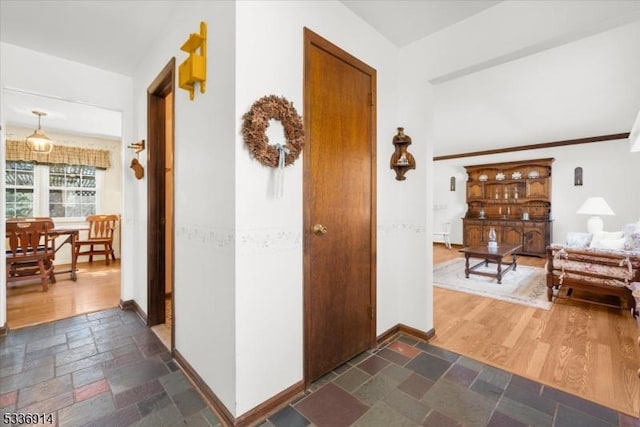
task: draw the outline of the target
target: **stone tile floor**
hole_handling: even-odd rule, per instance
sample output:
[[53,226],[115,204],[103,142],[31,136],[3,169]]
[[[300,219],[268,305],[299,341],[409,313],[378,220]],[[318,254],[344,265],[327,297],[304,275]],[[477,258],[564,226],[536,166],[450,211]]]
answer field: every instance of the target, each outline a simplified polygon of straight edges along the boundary
[[[51,414],[51,421],[58,426],[217,426],[221,423],[179,369],[162,343],[132,312],[111,309],[36,326],[11,331],[8,337],[0,338],[0,414],[19,413]],[[487,426],[601,426],[640,427],[639,420],[598,405],[422,342],[401,337],[376,351],[364,353],[315,382],[301,398],[259,423],[260,427],[331,426]],[[36,424],[48,425],[48,418]]]
[[353,426],[372,427],[403,426],[470,426],[515,427],[519,426],[592,427],[640,427],[640,420],[552,388],[483,364],[468,358],[407,337],[401,337],[375,352],[366,352],[317,381],[304,396],[268,418],[259,427],[285,427],[309,426],[326,427]]
[[38,425],[51,425],[75,427],[86,426],[175,426],[179,425],[202,426],[220,426],[220,422],[176,365],[168,351],[155,335],[133,312],[111,309],[44,324],[10,331],[8,336],[0,339],[0,426],[6,413],[24,413],[51,414],[52,418],[40,419]]

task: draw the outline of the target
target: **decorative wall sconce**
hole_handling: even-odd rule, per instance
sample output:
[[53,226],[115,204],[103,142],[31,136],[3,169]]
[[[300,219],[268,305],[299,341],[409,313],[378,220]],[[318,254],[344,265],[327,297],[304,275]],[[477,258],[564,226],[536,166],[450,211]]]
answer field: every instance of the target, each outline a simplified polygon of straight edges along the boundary
[[395,170],[396,174],[396,180],[405,180],[405,173],[411,169],[415,169],[416,165],[414,157],[406,150],[411,143],[411,138],[407,135],[404,134],[404,127],[398,127],[398,134],[394,136],[393,143],[395,150],[391,157],[390,168]]
[[182,46],[181,49],[189,54],[188,58],[179,65],[179,87],[189,91],[190,100],[194,100],[195,88],[197,82],[200,86],[200,92],[204,94],[206,87],[206,55],[207,27],[205,22],[200,22],[200,34],[191,33],[188,39]]
[[455,176],[451,176],[450,181],[450,191],[456,191],[456,181]]
[[138,142],[129,144],[128,148],[133,149],[137,155],[140,151],[141,151],[145,149],[145,141],[144,139],[139,141]]
[[582,186],[583,184],[583,172],[582,167],[576,167],[574,170],[574,186]]
[[135,177],[139,180],[144,177],[144,168],[139,162],[138,158],[139,152],[145,149],[145,140],[140,140],[139,142],[133,143],[128,146],[128,148],[133,149],[136,154],[136,158],[132,159],[130,166],[134,173]]

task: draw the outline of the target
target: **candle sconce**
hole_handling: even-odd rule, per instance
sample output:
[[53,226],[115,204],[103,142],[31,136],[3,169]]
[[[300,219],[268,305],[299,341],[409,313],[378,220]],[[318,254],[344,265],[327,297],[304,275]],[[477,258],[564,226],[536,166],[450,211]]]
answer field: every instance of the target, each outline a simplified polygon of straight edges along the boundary
[[583,184],[583,171],[582,167],[576,167],[574,170],[574,186],[582,186]]
[[391,157],[390,164],[390,168],[395,170],[396,174],[396,180],[406,180],[405,174],[408,170],[416,168],[415,160],[412,154],[407,151],[408,146],[411,144],[411,138],[404,134],[404,127],[398,127],[398,134],[394,136],[393,143],[395,150]]
[[179,65],[179,87],[188,91],[190,100],[193,100],[195,95],[195,85],[199,84],[201,93],[205,94],[207,74],[206,70],[207,60],[207,26],[205,22],[200,22],[200,33],[192,33],[186,42],[181,46],[181,50],[189,54],[188,58]]
[[134,150],[136,154],[145,149],[145,141],[144,139],[137,142],[129,144],[128,147],[129,148]]

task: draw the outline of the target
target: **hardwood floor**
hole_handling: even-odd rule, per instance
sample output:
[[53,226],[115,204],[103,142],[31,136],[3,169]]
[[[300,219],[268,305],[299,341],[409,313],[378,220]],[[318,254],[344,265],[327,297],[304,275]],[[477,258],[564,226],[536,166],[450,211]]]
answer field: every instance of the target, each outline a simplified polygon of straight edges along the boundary
[[[640,416],[640,381],[636,373],[640,363],[640,352],[637,345],[638,326],[628,312],[589,304],[560,300],[554,303],[551,310],[538,309],[434,287],[434,320],[436,335],[429,343],[590,400],[635,417]],[[38,284],[9,288],[7,292],[8,325],[13,329],[117,306],[120,298],[120,268],[118,263],[107,266],[100,262],[79,264],[78,282],[71,281],[67,275],[58,275],[56,283],[44,294]],[[434,247],[434,264],[462,255],[454,249],[450,250],[437,243]],[[519,264],[543,267],[546,260],[537,258],[519,257]]]
[[[640,380],[636,374],[640,363],[640,353],[637,343],[639,328],[629,312],[585,303],[557,300],[549,311],[434,287],[434,323],[436,335],[431,344],[462,354],[482,362],[579,396],[635,417],[640,416]],[[455,247],[450,251],[440,244],[434,244],[434,264],[462,256]],[[519,257],[518,264],[544,267],[546,260],[532,257]]]
[[[50,284],[48,292],[43,292],[39,281],[32,284],[28,282],[7,288],[7,320],[10,330],[83,314],[118,306],[120,301],[120,261],[117,260],[107,267],[103,261],[95,261],[91,263],[78,263],[77,282],[72,281],[69,274],[57,274],[55,284]],[[69,266],[55,266],[62,270]]]

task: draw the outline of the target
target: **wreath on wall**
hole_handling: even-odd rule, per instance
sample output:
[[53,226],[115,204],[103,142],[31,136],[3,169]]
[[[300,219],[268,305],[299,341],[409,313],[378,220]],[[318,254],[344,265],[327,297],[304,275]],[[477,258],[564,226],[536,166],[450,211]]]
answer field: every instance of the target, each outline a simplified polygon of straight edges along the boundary
[[[265,166],[276,167],[293,164],[300,154],[304,143],[304,132],[302,119],[298,114],[292,103],[285,98],[272,95],[268,95],[257,100],[243,117],[242,133],[245,141],[254,157]],[[280,121],[283,125],[286,142],[284,146],[278,145],[270,145],[266,132],[271,119]]]

